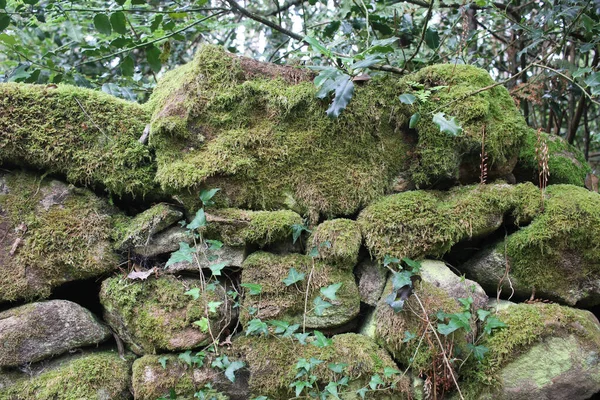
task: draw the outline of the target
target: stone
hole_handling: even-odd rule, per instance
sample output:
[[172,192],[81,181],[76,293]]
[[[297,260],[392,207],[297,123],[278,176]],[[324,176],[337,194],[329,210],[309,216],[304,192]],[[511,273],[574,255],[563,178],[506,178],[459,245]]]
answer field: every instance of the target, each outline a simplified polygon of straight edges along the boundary
[[[203,290],[203,280],[190,278],[177,278],[171,275],[167,275],[156,278],[151,277],[143,281],[131,281],[116,277],[103,281],[100,296],[100,300],[104,310],[104,319],[130,348],[135,353],[140,355],[171,351],[183,351],[204,346],[212,343],[211,332],[217,339],[237,317],[232,307],[232,302],[228,299],[225,287],[219,283],[215,283],[213,290]],[[201,320],[207,317],[207,324],[211,326],[209,331],[205,331],[193,323]],[[208,312],[208,305],[214,301],[215,312]],[[193,289],[196,291],[196,295],[189,291]]]
[[174,226],[154,235],[143,245],[135,246],[132,250],[134,253],[144,257],[155,257],[161,255],[167,255],[179,249],[179,243],[183,242],[189,244],[193,243],[193,235],[185,228]]
[[357,265],[354,272],[358,280],[358,285],[361,301],[371,306],[376,306],[376,305],[380,298],[387,281],[387,270],[380,266],[378,262],[370,259],[366,259]]
[[336,265],[341,268],[353,269],[357,262],[362,239],[361,231],[358,225],[355,221],[347,219],[334,219],[323,222],[314,229],[307,243],[307,252],[310,254],[315,251],[316,258],[332,265]]
[[109,330],[95,319],[92,313],[75,303],[64,300],[51,300],[16,307],[0,313],[0,367],[17,366],[22,364],[36,362],[49,357],[56,356],[68,351],[78,348],[98,344],[108,339],[111,335]]

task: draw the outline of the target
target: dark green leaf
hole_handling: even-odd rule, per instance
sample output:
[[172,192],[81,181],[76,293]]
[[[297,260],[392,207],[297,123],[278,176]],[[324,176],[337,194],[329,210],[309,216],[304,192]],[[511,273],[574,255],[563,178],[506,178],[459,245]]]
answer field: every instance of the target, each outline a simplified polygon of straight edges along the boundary
[[6,0],[0,0],[0,7],[1,9],[5,9],[6,7]]
[[596,72],[588,76],[584,81],[589,87],[593,87],[598,86],[600,85],[600,72]]
[[152,33],[153,32],[159,27],[163,20],[163,16],[164,15],[160,14],[154,17],[150,25],[150,29]]
[[486,320],[486,322],[484,328],[485,333],[489,335],[491,334],[493,329],[506,327],[507,325],[494,316],[489,316]]
[[200,194],[200,200],[202,201],[203,205],[208,206],[215,204],[212,200],[212,199],[220,189],[218,188],[212,188],[214,189],[207,190],[203,190]]
[[127,34],[126,18],[123,12],[119,11],[116,12],[112,13],[110,17],[110,22],[114,31],[120,34]]
[[119,6],[123,6],[126,1],[127,0],[115,0],[115,1]]
[[315,330],[314,332],[315,340],[311,343],[315,346],[321,348],[326,347],[332,344],[333,343],[332,339],[328,339],[319,331]]
[[412,286],[412,281],[411,279],[412,273],[408,271],[403,271],[399,272],[395,272],[392,278],[393,290],[397,290],[405,286]]
[[340,27],[341,23],[341,21],[337,20],[333,21],[332,21],[328,24],[327,24],[323,30],[323,35],[327,37],[332,38]]
[[134,60],[130,57],[132,56],[125,56],[123,60],[120,65],[121,71],[124,76],[133,76],[134,72]]
[[321,297],[317,296],[314,300],[313,303],[314,307],[314,311],[317,316],[322,316],[325,309],[326,309],[332,306],[332,304],[328,302],[323,300]]
[[38,3],[40,1],[38,0],[23,0],[24,3],[30,5],[34,5]]
[[425,35],[425,42],[428,47],[434,50],[436,50],[439,46],[440,42],[440,38],[438,33],[435,29],[427,28]]
[[229,364],[225,370],[224,374],[231,382],[235,382],[235,372],[244,367],[245,366],[244,362],[240,361],[234,361]]
[[172,253],[169,259],[165,265],[166,268],[173,264],[180,262],[186,262],[193,263],[193,254],[195,251],[195,249],[190,247],[188,243],[179,242],[180,249]]
[[445,113],[439,112],[433,116],[433,121],[439,128],[442,133],[446,133],[455,136],[459,135],[463,130],[457,122],[455,117],[451,117],[450,119],[445,119]]
[[153,72],[158,73],[161,69],[162,64],[161,63],[160,59],[161,51],[157,48],[155,46],[151,46],[146,49],[146,57],[149,64]]
[[387,297],[386,295],[385,302],[392,308],[395,313],[402,311],[404,304],[405,301],[402,299],[397,299],[397,296],[395,292],[390,293]]
[[411,94],[406,93],[399,96],[399,100],[404,104],[411,105],[416,101],[416,97],[415,96]]
[[101,13],[99,13],[95,15],[93,19],[94,25],[97,31],[101,33],[106,35],[110,35],[112,31],[111,26],[108,15]]
[[200,208],[197,212],[194,218],[186,227],[187,229],[192,230],[198,229],[206,226],[206,216],[204,210],[205,209]]
[[330,106],[326,112],[329,117],[334,119],[338,117],[341,113],[347,106],[353,95],[354,91],[354,84],[352,81],[350,76],[345,74],[338,78],[335,82],[335,96]]
[[249,322],[247,327],[246,330],[246,336],[251,335],[268,335],[268,328],[267,324],[259,319],[254,319]]
[[11,21],[10,17],[6,14],[0,14],[0,32],[1,32],[6,29],[10,25]]
[[485,357],[485,355],[489,350],[486,346],[480,345],[476,346],[468,342],[467,347],[468,349],[473,352],[474,355],[478,361],[482,361]]
[[336,294],[339,289],[342,285],[342,283],[335,283],[324,288],[320,288],[320,293],[327,298],[331,300],[337,300],[337,298]]
[[288,276],[283,280],[283,284],[284,282],[286,286],[289,286],[296,283],[301,281],[305,279],[305,274],[303,273],[299,273],[296,269],[292,267],[289,271]]

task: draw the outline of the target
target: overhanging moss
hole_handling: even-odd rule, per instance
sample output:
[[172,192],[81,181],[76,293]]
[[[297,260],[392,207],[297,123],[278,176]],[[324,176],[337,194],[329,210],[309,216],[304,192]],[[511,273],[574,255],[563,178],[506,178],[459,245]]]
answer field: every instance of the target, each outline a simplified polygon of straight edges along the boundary
[[155,168],[150,150],[138,141],[150,116],[140,105],[122,100],[101,92],[64,85],[55,88],[50,86],[3,83],[0,87],[0,163],[24,166],[64,175],[69,182],[103,188],[117,195],[143,196],[156,189],[154,182]]
[[128,387],[130,379],[130,362],[120,358],[117,352],[104,351],[87,355],[71,360],[67,359],[63,364],[52,368],[30,379],[24,379],[5,389],[0,389],[0,400],[65,400],[98,399],[104,398],[117,400],[130,398]]
[[359,216],[358,221],[367,246],[373,255],[380,259],[388,255],[400,258],[405,257],[416,259],[431,256],[439,257],[461,240],[489,234],[500,226],[505,214],[512,214],[517,223],[530,221],[541,209],[541,193],[532,183],[516,185],[498,184],[457,187],[448,192],[428,191],[413,191],[387,196],[368,206]]
[[[94,277],[113,270],[118,266],[118,258],[112,253],[109,240],[115,211],[103,201],[87,190],[71,188],[57,181],[46,180],[20,171],[0,176],[6,182],[8,193],[0,195],[0,247],[0,289],[0,301],[9,301],[19,299],[47,298],[54,287],[69,281]],[[12,234],[18,226],[21,232],[26,231],[19,236]],[[21,240],[11,256],[12,247],[19,238]]]

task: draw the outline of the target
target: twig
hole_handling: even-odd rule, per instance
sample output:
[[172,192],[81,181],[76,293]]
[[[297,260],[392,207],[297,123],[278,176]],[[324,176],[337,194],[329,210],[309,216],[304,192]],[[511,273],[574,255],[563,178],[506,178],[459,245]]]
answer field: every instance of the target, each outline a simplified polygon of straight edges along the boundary
[[93,125],[108,139],[112,141],[112,138],[109,137],[96,123],[93,119],[87,112],[84,108],[79,100],[75,97],[73,97],[81,109]]
[[425,19],[420,40],[415,50],[409,59],[405,61],[403,67],[401,71],[403,72],[406,70],[406,66],[415,58],[419,51],[421,46],[424,41],[426,34],[428,23],[432,15],[432,11],[435,0],[430,0],[430,1]]
[[574,80],[566,75],[557,70],[547,66],[536,63],[533,63],[533,65],[553,72],[559,75],[578,87],[585,95],[585,96],[589,98],[591,102],[595,103],[596,105],[600,105],[600,102],[596,101],[588,92],[585,88],[580,85]]
[[312,265],[311,270],[309,274],[309,276],[307,280],[307,286],[305,294],[304,310],[303,317],[303,324],[302,329],[303,327],[303,333],[305,333],[306,327],[306,317],[307,313],[308,297],[309,294],[311,281],[314,269],[314,257],[312,260]]

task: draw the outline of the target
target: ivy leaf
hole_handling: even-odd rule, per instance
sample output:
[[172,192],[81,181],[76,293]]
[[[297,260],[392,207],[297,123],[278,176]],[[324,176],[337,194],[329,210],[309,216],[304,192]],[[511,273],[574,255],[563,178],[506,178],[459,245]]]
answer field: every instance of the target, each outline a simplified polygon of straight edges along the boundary
[[412,273],[408,271],[402,271],[400,272],[394,272],[392,279],[393,290],[397,291],[398,290],[405,286],[413,287],[412,286],[412,281],[411,279]]
[[320,288],[320,293],[327,298],[331,300],[337,300],[336,292],[339,290],[342,285],[342,283],[335,283],[324,288]]
[[190,247],[187,243],[183,242],[179,242],[180,249],[172,253],[169,259],[165,265],[166,268],[173,264],[180,262],[186,262],[193,263],[193,257],[192,255],[195,251],[195,249]]
[[285,332],[288,327],[289,327],[289,323],[284,321],[276,320],[272,320],[268,322],[268,323],[275,328],[274,334],[279,334]]
[[112,32],[111,24],[109,18],[106,14],[102,13],[99,13],[94,16],[93,21],[95,27],[97,31],[101,33],[106,35],[110,35]]
[[297,243],[296,242],[300,237],[303,231],[306,231],[310,233],[310,232],[304,225],[300,224],[294,224],[291,226],[292,232],[293,244]]
[[193,325],[195,325],[199,327],[202,332],[207,332],[209,329],[209,322],[208,318],[204,317],[203,316],[200,320],[196,321],[193,322]]
[[326,309],[332,306],[332,304],[322,299],[321,297],[317,296],[314,300],[313,302],[314,306],[314,311],[317,316],[322,316],[325,309]]
[[232,383],[235,382],[235,372],[244,367],[245,363],[241,361],[234,361],[229,364],[225,370],[225,375]]
[[194,299],[192,300],[197,300],[200,296],[201,291],[200,290],[199,288],[192,288],[184,293],[184,294],[192,297]]
[[249,295],[257,295],[261,294],[262,290],[262,286],[259,284],[248,283],[244,283],[240,285],[240,286],[245,288],[249,290]]
[[421,114],[417,112],[412,115],[409,121],[409,127],[410,129],[414,129],[420,120],[421,118]]
[[395,292],[390,293],[387,297],[386,295],[385,301],[393,310],[395,313],[399,313],[403,308],[405,300],[401,299],[397,299],[397,296]]
[[360,399],[365,399],[366,393],[368,392],[368,388],[367,387],[363,387],[363,388],[357,390],[356,393],[362,398]]
[[293,324],[288,327],[283,334],[282,337],[292,337],[293,334],[300,328],[300,324]]
[[312,388],[312,384],[306,381],[295,381],[289,386],[295,388],[296,397],[299,397],[303,390],[308,387],[308,388]]
[[498,328],[506,327],[507,325],[494,316],[489,316],[486,321],[484,328],[485,333],[489,335],[491,334],[493,329]]
[[221,271],[227,266],[227,262],[224,262],[220,263],[214,264],[209,267],[211,271],[214,276],[221,276]]
[[421,268],[421,263],[418,261],[413,260],[409,258],[405,257],[406,258],[402,258],[402,262],[404,262],[407,266],[411,268],[411,272],[414,274],[419,273],[419,272]]
[[127,34],[126,19],[126,18],[123,12],[119,11],[112,13],[110,17],[110,22],[114,31],[122,35]]
[[386,267],[391,264],[397,264],[401,261],[398,258],[392,257],[388,255],[387,254],[384,258],[383,263]]
[[326,385],[325,390],[327,392],[332,396],[337,399],[339,399],[337,387],[338,387],[338,384],[335,382],[331,381]]
[[455,136],[459,135],[463,130],[457,122],[455,117],[451,117],[450,119],[446,119],[443,112],[437,112],[433,117],[433,121],[439,128],[442,133],[446,133]]
[[317,258],[319,255],[319,251],[317,246],[314,246],[309,253],[309,256],[312,258]]
[[162,66],[160,58],[161,52],[159,49],[152,45],[147,48],[146,49],[146,58],[153,72],[158,73],[161,69]]
[[192,230],[198,229],[206,226],[206,216],[203,208],[202,208],[197,211],[197,212],[194,218],[186,227],[187,229]]
[[400,371],[395,368],[389,367],[385,367],[384,370],[384,374],[385,378],[390,378],[395,375],[401,374],[401,371]]
[[485,359],[485,354],[488,353],[489,349],[485,346],[481,345],[476,346],[468,342],[467,347],[468,349],[473,352],[474,355],[478,361],[483,361],[484,357]]
[[335,96],[330,106],[326,112],[329,117],[334,119],[338,117],[341,113],[347,106],[353,95],[354,89],[354,83],[349,75],[344,74],[338,78],[335,82]]
[[219,188],[216,188],[208,190],[203,190],[200,194],[199,196],[201,201],[202,201],[203,205],[208,206],[215,204],[212,200],[212,199],[220,189]]
[[480,309],[478,309],[477,312],[478,319],[483,322],[484,322],[487,317],[491,314],[491,312],[486,310]]
[[315,346],[321,348],[327,347],[333,343],[333,340],[325,337],[324,334],[317,330],[314,331],[315,340],[311,343]]
[[246,330],[246,336],[251,335],[268,335],[268,328],[266,323],[257,318],[255,318],[249,322],[247,327]]
[[161,365],[163,369],[166,369],[166,364],[168,360],[168,357],[164,356],[158,359],[159,364]]
[[291,268],[289,271],[288,276],[283,280],[283,284],[284,282],[286,286],[289,286],[296,283],[301,281],[305,279],[305,274],[303,273],[299,273],[295,268]]
[[309,336],[311,334],[307,333],[297,333],[293,335],[300,343],[300,344],[305,345],[307,344],[306,340]]
[[348,365],[347,363],[338,363],[332,362],[328,364],[328,368],[332,371],[336,373],[340,373],[341,374]]
[[409,331],[405,331],[403,340],[401,341],[404,343],[406,343],[415,338],[417,336]]
[[370,382],[369,381],[369,386],[371,389],[372,390],[376,390],[379,385],[383,385],[385,384],[384,382],[378,374],[376,374],[372,376]]
[[416,97],[415,96],[411,94],[406,93],[399,96],[399,100],[404,104],[411,105],[416,101]]
[[223,304],[223,302],[221,301],[212,301],[207,304],[208,310],[209,308],[209,313],[216,313],[221,304]]
[[191,350],[186,351],[186,352],[179,354],[178,358],[190,366],[192,365]]

